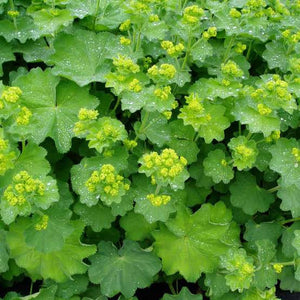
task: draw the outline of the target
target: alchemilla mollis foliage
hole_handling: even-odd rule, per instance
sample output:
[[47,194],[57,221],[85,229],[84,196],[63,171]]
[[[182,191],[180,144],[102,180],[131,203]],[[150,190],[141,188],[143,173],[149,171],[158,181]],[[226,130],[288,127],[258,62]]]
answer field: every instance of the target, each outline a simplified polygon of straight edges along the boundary
[[131,299],[150,299],[277,300],[278,289],[300,292],[300,0],[0,0],[0,297],[5,300],[20,299],[62,300]]

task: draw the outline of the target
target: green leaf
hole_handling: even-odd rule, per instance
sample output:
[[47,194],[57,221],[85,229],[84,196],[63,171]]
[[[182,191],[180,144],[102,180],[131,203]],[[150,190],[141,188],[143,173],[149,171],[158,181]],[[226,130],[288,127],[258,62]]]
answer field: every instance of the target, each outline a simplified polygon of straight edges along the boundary
[[202,295],[198,294],[199,295],[192,294],[187,287],[183,287],[180,292],[179,294],[175,295],[164,294],[163,298],[160,300],[174,300],[203,300]]
[[30,138],[36,143],[41,143],[47,136],[53,138],[59,152],[67,152],[71,146],[71,140],[74,135],[73,130],[74,125],[78,120],[77,115],[81,107],[91,108],[95,108],[98,103],[97,99],[89,94],[88,88],[81,88],[71,82],[63,81],[59,84],[59,78],[52,75],[50,69],[43,71],[39,68],[31,70],[28,74],[19,77],[12,83],[20,87],[23,93],[21,103],[30,109],[32,116],[27,127]]
[[106,59],[114,56],[114,51],[118,51],[120,47],[116,46],[118,42],[116,36],[110,33],[106,32],[99,34],[95,34],[94,32],[82,30],[76,30],[73,35],[62,33],[55,39],[54,43],[55,53],[51,57],[51,62],[53,62],[54,66],[52,70],[53,74],[67,78],[76,82],[79,86],[83,86],[95,81],[105,82],[105,75],[110,71],[111,63]]
[[[293,247],[295,248],[299,256],[300,256],[300,230],[295,230],[294,233],[295,237],[292,242]],[[299,277],[298,281],[300,279]]]
[[207,275],[206,273],[204,284],[209,288],[208,291],[207,295],[210,297],[220,297],[226,293],[230,290],[228,286],[226,285],[226,281],[224,276],[220,274],[216,273],[208,273]]
[[[170,140],[170,129],[168,126],[168,122],[166,118],[162,115],[156,112],[150,113],[145,112],[147,113],[143,114],[142,115],[142,123],[145,117],[146,119],[147,117],[146,121],[145,126],[141,127],[142,126],[137,126],[138,130],[137,135],[139,136],[142,134],[146,136],[152,143],[157,144],[160,148]],[[148,118],[147,116],[148,113]]]
[[280,283],[280,287],[282,290],[286,290],[292,292],[300,292],[300,280],[296,280],[295,277],[294,267],[284,267],[282,271],[279,275]]
[[86,291],[88,284],[89,281],[87,276],[85,275],[74,275],[72,279],[57,285],[57,290],[56,295],[64,299],[69,299],[74,295],[78,295]]
[[255,242],[255,246],[259,263],[259,266],[254,274],[253,285],[259,289],[264,290],[266,287],[271,288],[277,283],[277,275],[273,267],[270,263],[273,260],[276,253],[275,244],[266,238],[265,240],[259,240]]
[[145,87],[139,92],[127,92],[123,93],[121,101],[122,105],[122,110],[128,110],[132,113],[143,108],[146,111],[152,112],[155,111],[162,112],[172,110],[175,98],[174,98],[173,94],[168,95],[168,99],[162,99],[154,95],[154,91],[159,87],[152,85],[149,87]]
[[246,230],[244,234],[244,237],[247,241],[252,242],[260,240],[268,239],[274,243],[276,246],[278,238],[281,236],[282,232],[282,228],[279,223],[275,222],[265,222],[258,224],[251,220],[250,220],[245,224],[246,226]]
[[135,213],[136,212],[131,211],[120,219],[120,226],[125,230],[126,238],[132,240],[137,241],[141,241],[145,239],[150,239],[151,237],[151,233],[154,228],[156,228],[156,223],[149,224],[143,216],[143,215]]
[[217,149],[209,152],[208,156],[204,159],[203,163],[204,169],[204,174],[207,176],[211,177],[215,183],[218,183],[222,181],[226,184],[229,183],[234,176],[234,172],[231,167],[232,166],[228,165],[229,158],[224,155],[226,154],[222,151],[224,150]]
[[162,225],[160,231],[154,231],[153,234],[155,241],[154,245],[157,255],[162,259],[164,272],[168,275],[174,274],[178,271],[188,282],[195,282],[200,276],[201,272],[214,272],[218,266],[220,255],[226,253],[228,249],[238,246],[239,242],[239,231],[233,222],[231,222],[231,213],[221,201],[214,205],[208,204],[203,204],[199,210],[192,214],[184,210],[179,210],[175,218],[166,222],[166,226]]
[[33,17],[35,25],[44,33],[42,34],[49,34],[53,35],[63,28],[69,25],[73,22],[73,18],[70,13],[69,10],[65,9],[52,8],[50,9],[42,9],[31,13],[32,18]]
[[282,177],[282,186],[286,187],[294,184],[298,188],[300,189],[300,180],[299,182],[300,174],[300,164],[297,157],[292,154],[293,148],[300,149],[300,143],[294,139],[280,138],[276,143],[276,145],[273,145],[270,149],[271,155],[272,153],[272,158],[270,162],[270,168],[275,171],[279,173]]
[[9,269],[8,260],[9,262],[9,255],[7,251],[6,242],[6,233],[5,231],[1,229],[0,232],[0,273],[2,273],[8,271]]
[[2,77],[3,75],[2,64],[7,61],[14,61],[15,59],[15,57],[13,53],[12,46],[9,44],[1,37],[0,40],[1,55],[0,58],[0,76]]
[[69,237],[73,230],[72,224],[70,222],[71,215],[71,211],[65,209],[61,209],[57,204],[46,211],[45,214],[49,217],[46,229],[42,230],[38,230],[34,227],[41,221],[41,217],[37,215],[32,218],[32,222],[30,226],[24,231],[24,235],[25,241],[27,245],[42,253],[49,253],[54,251],[58,251],[62,249],[65,243],[66,238]]
[[231,193],[230,200],[233,206],[241,208],[246,214],[253,215],[257,212],[264,212],[268,210],[270,206],[270,204],[274,202],[274,196],[270,193],[257,185],[256,181],[256,177],[248,173],[242,172],[238,172],[236,176],[235,182],[231,184],[229,188]]
[[10,42],[14,39],[18,39],[21,43],[24,43],[29,39],[35,40],[39,38],[42,34],[42,33],[37,27],[34,23],[32,18],[28,16],[19,16],[16,21],[17,25],[17,30],[15,27],[13,22],[7,19],[4,19],[0,20],[0,36],[2,36],[8,41],[6,42]]
[[268,136],[273,132],[271,131],[280,130],[280,120],[273,112],[269,115],[261,115],[257,110],[252,107],[248,105],[246,101],[242,99],[238,99],[235,104],[234,110],[232,112],[236,119],[240,121],[242,125],[243,124],[247,124],[250,132],[254,133],[258,132],[262,132],[266,138]]
[[135,242],[128,240],[124,240],[123,247],[119,250],[110,242],[100,242],[98,246],[99,250],[98,253],[90,258],[91,264],[88,274],[92,283],[100,283],[102,293],[108,297],[112,297],[120,292],[126,297],[128,298],[133,296],[137,288],[144,288],[150,285],[153,280],[153,276],[157,274],[161,268],[161,264],[158,258],[150,252],[144,250]]
[[31,224],[31,219],[19,218],[17,222],[11,225],[7,237],[7,242],[10,252],[11,258],[15,259],[17,265],[25,269],[33,279],[41,278],[45,279],[49,278],[54,280],[57,282],[62,282],[68,279],[71,279],[71,276],[75,274],[82,274],[86,272],[87,266],[82,260],[95,253],[96,250],[94,245],[88,245],[82,244],[79,240],[83,230],[83,224],[77,221],[72,221],[74,230],[72,234],[67,238],[63,247],[61,250],[48,253],[43,253],[27,245],[25,241],[24,232]]
[[204,62],[206,58],[212,55],[213,55],[213,48],[209,43],[208,41],[203,39],[199,39],[192,47],[191,50],[191,54],[192,58],[196,61]]
[[203,98],[214,99],[218,97],[219,97],[223,99],[233,96],[233,97],[237,97],[241,88],[240,84],[236,82],[232,82],[228,87],[224,85],[216,79],[212,78],[202,78],[197,81],[189,88],[189,92],[192,93],[198,93]]
[[267,62],[270,69],[279,68],[281,71],[286,72],[289,66],[289,62],[290,56],[288,53],[288,50],[284,44],[283,40],[278,40],[280,41],[272,41],[268,43],[265,45],[266,49],[262,54],[262,56]]
[[91,226],[92,230],[96,232],[100,232],[102,229],[111,227],[111,223],[115,220],[115,218],[112,214],[110,208],[106,207],[99,203],[91,207],[89,207],[85,205],[78,202],[78,203],[75,204],[74,208],[74,212],[79,215],[81,220],[83,221],[86,226]]
[[282,244],[282,251],[284,255],[288,258],[293,259],[297,256],[297,252],[295,247],[291,247],[292,244],[295,238],[295,232],[298,232],[300,229],[300,222],[294,222],[290,227],[286,228],[282,235],[282,240],[281,238]]
[[157,21],[153,22],[147,22],[143,25],[142,30],[143,33],[147,39],[151,41],[156,39],[163,40],[167,33],[168,29],[168,28],[167,24],[163,21]]
[[286,211],[291,211],[293,218],[296,218],[300,216],[300,204],[299,200],[300,190],[296,185],[292,185],[284,187],[286,186],[280,187],[280,188],[277,193],[277,195],[282,201],[280,207],[281,210]]

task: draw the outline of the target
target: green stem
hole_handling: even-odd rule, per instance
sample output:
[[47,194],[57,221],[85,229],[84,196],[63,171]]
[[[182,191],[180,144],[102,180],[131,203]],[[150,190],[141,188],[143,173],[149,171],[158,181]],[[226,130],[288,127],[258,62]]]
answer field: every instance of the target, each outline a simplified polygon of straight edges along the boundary
[[171,282],[169,282],[168,285],[170,290],[173,295],[176,295],[176,292]]
[[289,219],[288,219],[280,222],[281,226],[282,225],[293,222],[300,221],[300,217],[295,218]]
[[24,152],[25,146],[26,146],[25,139],[22,139],[22,147],[21,151]]
[[294,266],[295,265],[295,261],[290,261],[288,262],[278,262],[270,263],[271,265],[280,264],[284,266]]
[[157,195],[159,193],[161,186],[162,185],[158,184],[155,191],[155,195]]
[[119,96],[117,99],[117,101],[114,107],[113,108],[112,112],[115,112],[120,103],[121,100]]
[[267,190],[270,194],[271,193],[275,192],[279,190],[280,186],[278,186],[278,185],[274,187]]
[[99,10],[100,4],[100,0],[97,0],[96,7],[95,15],[94,16],[93,28],[95,31],[96,23],[97,15]]
[[147,110],[143,119],[140,127],[138,131],[138,133],[135,138],[134,140],[137,141],[138,139],[138,135],[142,133],[147,122],[149,117],[149,113]]
[[[9,3],[12,11],[15,11],[15,7],[14,2],[13,0],[9,0]],[[16,17],[13,17],[13,21],[15,29],[17,30],[18,28],[17,29],[17,24]]]
[[251,138],[253,133],[249,132],[247,136],[246,135],[247,140],[251,140],[249,139]]
[[246,56],[246,59],[249,60],[251,50],[253,42],[254,41],[251,41],[248,48]]
[[138,51],[140,47],[141,41],[141,31],[139,30],[136,43],[136,50],[134,51]]
[[223,62],[226,62],[229,56],[229,54],[231,50],[233,44],[235,40],[235,36],[233,35],[230,40],[224,55]]
[[188,37],[189,35],[188,39],[188,43],[186,51],[186,54],[183,61],[181,68],[181,70],[183,70],[186,64],[189,54],[189,53],[191,49],[192,39],[190,33],[190,32],[189,30]]
[[30,295],[32,295],[33,289],[33,281],[31,281],[30,289],[29,294]]

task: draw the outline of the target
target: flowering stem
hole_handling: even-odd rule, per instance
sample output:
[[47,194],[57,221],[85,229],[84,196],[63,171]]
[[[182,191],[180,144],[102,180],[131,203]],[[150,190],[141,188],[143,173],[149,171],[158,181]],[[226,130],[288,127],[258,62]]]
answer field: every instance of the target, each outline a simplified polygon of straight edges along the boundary
[[278,185],[274,187],[267,190],[270,194],[271,193],[278,191],[276,190],[279,190],[280,186]]
[[293,222],[300,221],[300,217],[295,218],[289,219],[288,219],[280,222],[281,226],[282,225]]
[[186,51],[186,54],[183,61],[181,68],[181,70],[183,70],[186,64],[189,54],[189,53],[191,49],[192,40],[191,35],[189,30],[188,39],[188,43]]
[[157,195],[159,193],[161,186],[162,185],[158,184],[155,191],[155,195]]
[[279,262],[269,263],[272,265],[279,264],[285,266],[291,266],[295,265],[295,261],[290,261],[288,262]]

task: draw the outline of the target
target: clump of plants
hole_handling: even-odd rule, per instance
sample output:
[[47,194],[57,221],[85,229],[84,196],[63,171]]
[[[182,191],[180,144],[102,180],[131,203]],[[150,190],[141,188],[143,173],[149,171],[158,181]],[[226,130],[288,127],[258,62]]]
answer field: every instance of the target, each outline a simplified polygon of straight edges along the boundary
[[300,1],[268,0],[131,0],[127,1],[117,0],[0,0],[0,121],[0,295],[4,300],[23,299],[75,300],[104,299],[146,299],[144,288],[150,298],[156,286],[164,287],[157,299],[183,299],[242,300],[277,299],[276,290],[300,291],[300,116],[299,107],[300,85]]

